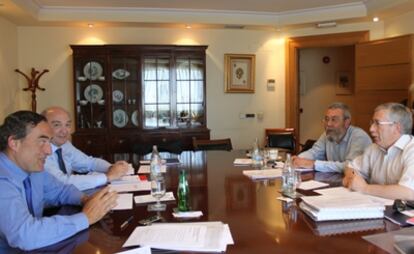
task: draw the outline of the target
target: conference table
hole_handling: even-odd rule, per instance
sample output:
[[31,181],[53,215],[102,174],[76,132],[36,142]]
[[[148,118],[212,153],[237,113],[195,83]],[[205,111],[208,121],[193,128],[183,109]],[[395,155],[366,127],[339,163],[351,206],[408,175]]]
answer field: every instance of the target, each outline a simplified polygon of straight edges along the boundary
[[[176,202],[172,201],[167,203],[167,210],[163,212],[158,212],[164,222],[220,221],[229,225],[232,236],[234,240],[234,245],[228,245],[226,253],[249,253],[348,253],[387,253],[381,249],[362,239],[362,236],[399,229],[396,225],[382,219],[372,220],[367,224],[367,231],[358,227],[359,232],[352,232],[335,234],[331,229],[336,227],[343,231],[353,231],[352,226],[343,222],[316,223],[300,210],[296,202],[287,203],[279,200],[281,184],[281,179],[254,181],[243,175],[242,170],[252,169],[250,166],[235,166],[233,162],[235,158],[242,158],[246,156],[244,151],[186,151],[179,155],[182,164],[168,167],[166,174],[166,181],[167,191],[173,191],[176,198],[177,183],[180,170],[186,170],[190,189],[192,210],[198,210],[203,212],[203,216],[197,219],[178,220],[172,216],[172,209],[176,207]],[[113,211],[98,223],[68,240],[67,249],[75,253],[97,253],[101,254],[114,253],[129,249],[121,247],[127,238],[138,225],[138,221],[157,213],[147,211],[147,205],[134,205],[132,210]],[[341,185],[341,174],[308,172],[302,174],[302,180],[313,179],[330,183],[331,187]],[[140,157],[128,153],[124,158],[130,161],[138,168]],[[158,250],[154,253],[171,253],[171,251]],[[316,195],[311,191],[306,191],[304,195]],[[148,194],[148,192],[135,192],[134,195]],[[359,220],[352,223],[361,223]],[[125,226],[127,220],[131,221]]]

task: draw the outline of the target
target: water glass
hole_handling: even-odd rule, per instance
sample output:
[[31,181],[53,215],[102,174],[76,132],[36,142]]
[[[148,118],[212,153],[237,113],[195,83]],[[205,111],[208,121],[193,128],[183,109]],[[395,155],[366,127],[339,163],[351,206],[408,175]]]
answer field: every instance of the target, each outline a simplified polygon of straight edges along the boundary
[[284,179],[286,188],[284,188],[283,193],[284,195],[292,198],[296,198],[301,196],[301,194],[297,193],[296,190],[299,186],[301,182],[301,173],[297,171],[293,170],[286,176],[286,179]]
[[155,198],[157,199],[156,204],[152,204],[148,206],[148,211],[165,211],[166,207],[166,204],[162,204],[160,203],[160,199],[165,195],[166,191],[165,180],[163,176],[155,176],[151,181],[151,195]]

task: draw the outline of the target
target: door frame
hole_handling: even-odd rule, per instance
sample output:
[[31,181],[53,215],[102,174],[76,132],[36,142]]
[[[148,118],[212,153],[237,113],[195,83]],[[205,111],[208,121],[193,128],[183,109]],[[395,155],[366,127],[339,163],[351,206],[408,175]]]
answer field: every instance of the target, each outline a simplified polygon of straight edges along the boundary
[[369,31],[362,31],[358,32],[353,32],[321,35],[297,37],[288,38],[286,44],[286,77],[285,110],[285,122],[286,127],[290,127],[295,129],[295,135],[298,143],[300,139],[300,116],[299,81],[298,83],[299,50],[305,48],[328,47],[334,47],[354,45],[358,43],[369,41]]

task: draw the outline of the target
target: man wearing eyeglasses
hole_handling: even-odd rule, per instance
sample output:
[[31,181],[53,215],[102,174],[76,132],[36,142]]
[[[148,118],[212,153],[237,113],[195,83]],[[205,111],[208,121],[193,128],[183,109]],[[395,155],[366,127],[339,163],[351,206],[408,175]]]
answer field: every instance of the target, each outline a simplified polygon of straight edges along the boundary
[[359,128],[351,125],[351,114],[347,105],[340,103],[333,103],[328,108],[324,118],[322,121],[324,125],[325,131],[311,149],[301,153],[297,156],[293,157],[293,163],[296,167],[316,169],[316,171],[327,172],[338,172],[342,173],[345,166],[345,162],[350,161],[359,155],[372,143],[370,138],[366,132]]
[[414,140],[411,132],[413,123],[411,110],[401,104],[395,103],[380,104],[375,110],[370,128],[370,132],[375,144],[371,145],[364,153],[353,160],[345,169],[345,176],[343,180],[343,184],[350,189],[372,195],[393,199],[414,200]]

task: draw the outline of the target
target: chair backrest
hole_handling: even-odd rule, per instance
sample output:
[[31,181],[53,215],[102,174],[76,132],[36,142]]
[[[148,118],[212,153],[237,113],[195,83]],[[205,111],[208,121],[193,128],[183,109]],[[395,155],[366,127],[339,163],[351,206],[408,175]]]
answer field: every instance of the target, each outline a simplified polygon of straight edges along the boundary
[[271,129],[265,129],[266,142],[266,146],[269,147],[277,148],[285,150],[292,153],[295,153],[296,149],[296,143],[295,132],[294,128],[273,128]]
[[317,140],[309,139],[308,140],[307,139],[303,145],[301,143],[301,149],[299,153],[298,154],[308,150],[312,148],[312,147],[316,141]]
[[207,140],[199,140],[194,137],[193,140],[193,149],[196,150],[224,150],[228,151],[232,150],[232,146],[231,139],[229,138],[225,139]]

